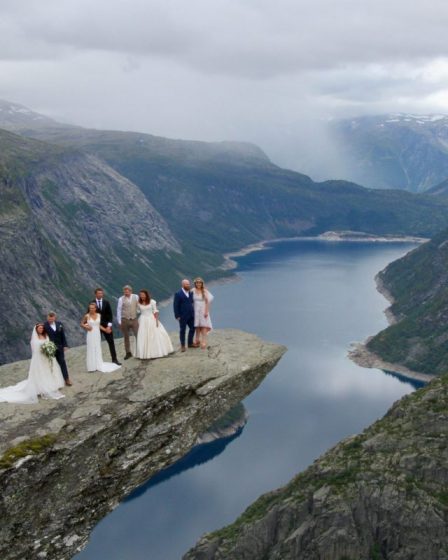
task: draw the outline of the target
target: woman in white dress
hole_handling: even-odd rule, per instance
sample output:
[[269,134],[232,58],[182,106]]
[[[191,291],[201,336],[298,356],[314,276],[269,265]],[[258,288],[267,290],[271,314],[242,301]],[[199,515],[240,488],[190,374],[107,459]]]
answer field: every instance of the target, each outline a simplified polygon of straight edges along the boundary
[[198,277],[194,281],[193,295],[194,307],[195,344],[195,346],[200,346],[204,350],[207,346],[207,336],[212,328],[212,324],[210,316],[210,305],[214,298],[212,294],[206,289],[202,278]]
[[65,396],[57,390],[65,385],[60,367],[55,358],[48,358],[42,351],[42,345],[49,340],[48,336],[45,331],[43,323],[37,323],[32,333],[31,342],[32,355],[27,379],[15,385],[0,389],[0,402],[5,402],[27,404],[33,404],[38,402],[38,396],[45,398],[59,399]]
[[159,320],[159,313],[157,309],[156,302],[150,295],[147,290],[140,290],[139,295],[138,309],[140,313],[137,340],[137,350],[136,357],[142,359],[150,359],[164,357],[174,351],[171,340],[167,332]]
[[88,311],[81,321],[81,327],[87,332],[86,339],[87,350],[86,354],[87,362],[87,371],[90,372],[98,371],[106,373],[112,372],[120,368],[120,365],[114,363],[104,362],[102,357],[101,336],[101,330],[105,332],[110,332],[112,327],[104,327],[100,325],[101,315],[96,310],[96,302],[91,302],[88,307]]

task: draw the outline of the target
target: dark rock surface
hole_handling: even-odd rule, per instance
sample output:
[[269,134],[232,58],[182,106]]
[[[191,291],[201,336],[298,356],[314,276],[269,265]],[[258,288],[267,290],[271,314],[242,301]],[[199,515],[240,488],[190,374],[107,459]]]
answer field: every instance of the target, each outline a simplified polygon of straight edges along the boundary
[[[264,342],[253,335],[231,330],[213,332],[208,350],[190,349],[185,353],[177,352],[166,358],[148,361],[128,360],[121,369],[111,374],[85,374],[85,346],[68,350],[68,365],[75,386],[65,389],[66,398],[57,401],[47,400],[34,405],[0,404],[0,556],[1,560],[48,559],[62,560],[70,558],[86,544],[91,529],[131,491],[154,475],[186,454],[195,444],[199,435],[221,416],[249,394],[275,365],[285,351],[284,347]],[[28,362],[24,361],[0,367],[1,386],[5,386],[24,379],[28,370]],[[119,354],[124,350],[119,340]],[[177,335],[173,335],[173,342],[177,344]]]
[[444,560],[448,558],[448,380],[446,376],[434,380],[426,387],[396,402],[387,414],[360,435],[348,438],[329,451],[284,487],[261,497],[232,525],[206,536],[185,556],[183,560],[344,560]]

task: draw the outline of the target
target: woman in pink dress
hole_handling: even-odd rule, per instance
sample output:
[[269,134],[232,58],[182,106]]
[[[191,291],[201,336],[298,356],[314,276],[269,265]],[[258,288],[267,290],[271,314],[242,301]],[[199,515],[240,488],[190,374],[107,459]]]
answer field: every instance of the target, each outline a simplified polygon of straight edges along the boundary
[[212,328],[212,324],[210,316],[210,305],[213,300],[213,296],[205,287],[204,280],[198,276],[194,281],[193,295],[194,307],[195,344],[196,346],[200,345],[201,349],[205,349],[207,346],[207,336]]

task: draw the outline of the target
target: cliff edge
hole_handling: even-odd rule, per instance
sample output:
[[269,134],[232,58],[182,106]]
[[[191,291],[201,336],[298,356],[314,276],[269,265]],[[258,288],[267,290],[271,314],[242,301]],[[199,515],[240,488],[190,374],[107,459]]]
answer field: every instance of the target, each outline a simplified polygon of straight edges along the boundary
[[[262,341],[253,335],[233,330],[214,331],[208,350],[192,349],[183,354],[177,352],[166,358],[148,361],[128,360],[121,369],[110,374],[85,373],[85,346],[68,350],[67,360],[74,387],[64,388],[65,398],[60,400],[42,400],[36,405],[0,404],[0,557],[4,560],[31,558],[69,559],[86,544],[91,528],[131,491],[160,470],[175,462],[193,447],[198,437],[216,420],[255,389],[284,353],[284,347]],[[26,378],[29,362],[22,361],[0,367],[0,382],[3,387]],[[124,350],[118,340],[119,355]],[[103,347],[104,356],[108,357],[108,351]]]
[[348,438],[323,455],[310,467],[282,488],[261,497],[249,507],[235,523],[216,532],[203,537],[196,547],[184,556],[184,560],[361,560],[448,560],[448,375],[433,381],[427,386],[395,403],[385,416],[359,435]]

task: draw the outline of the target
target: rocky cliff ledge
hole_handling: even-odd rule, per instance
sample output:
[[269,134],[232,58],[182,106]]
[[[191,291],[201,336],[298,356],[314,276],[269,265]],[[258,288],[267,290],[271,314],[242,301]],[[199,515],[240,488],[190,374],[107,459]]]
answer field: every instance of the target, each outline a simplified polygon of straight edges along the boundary
[[[120,370],[111,374],[85,374],[85,347],[79,347],[68,351],[68,366],[75,386],[65,389],[66,398],[57,401],[47,400],[34,405],[0,404],[0,556],[1,560],[26,559],[68,559],[85,545],[90,531],[97,522],[120,502],[130,491],[184,455],[195,443],[199,435],[223,414],[250,393],[275,365],[285,351],[284,347],[264,342],[252,335],[232,330],[214,331],[208,350],[192,349],[183,354],[178,352],[166,358],[144,362],[133,359],[127,361]],[[0,367],[0,382],[3,387],[27,377],[28,363],[24,361]],[[119,341],[119,355],[123,351]]]
[[263,496],[248,508],[234,524],[203,538],[197,546],[184,556],[184,560],[376,560],[447,560],[448,553],[448,375],[433,381],[426,387],[398,401],[384,417],[361,434],[341,442],[283,488]]

